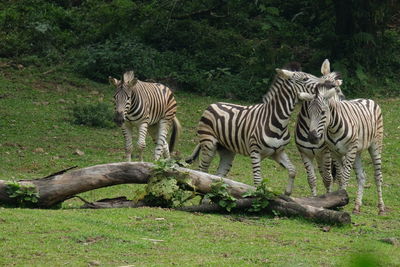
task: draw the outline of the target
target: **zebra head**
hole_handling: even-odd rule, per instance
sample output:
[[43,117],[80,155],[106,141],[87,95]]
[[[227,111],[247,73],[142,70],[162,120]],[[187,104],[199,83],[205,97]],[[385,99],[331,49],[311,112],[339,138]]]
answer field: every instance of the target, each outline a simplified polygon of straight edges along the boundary
[[341,74],[338,72],[331,72],[330,67],[330,63],[328,59],[325,59],[321,67],[321,72],[323,76],[320,78],[323,79],[325,81],[329,81],[335,84],[336,86],[337,98],[335,99],[339,100],[343,100],[346,98],[345,97],[340,87],[342,84]]
[[138,80],[134,76],[134,71],[128,71],[123,74],[122,80],[120,80],[110,77],[109,78],[110,83],[115,86],[116,90],[114,95],[115,109],[115,115],[114,120],[117,124],[117,125],[121,126],[125,120],[126,114],[131,104],[132,96],[133,89],[136,84]]
[[317,85],[316,89],[315,94],[305,93],[306,92],[299,93],[299,99],[306,101],[310,101],[308,108],[308,112],[310,117],[309,136],[309,143],[316,144],[323,138],[328,126],[330,123],[331,116],[328,101],[330,98],[334,98],[338,96],[338,90],[340,90],[339,86],[335,83],[330,81],[324,81],[326,82]]
[[277,74],[276,77],[279,83],[283,85],[283,87],[289,88],[293,92],[295,97],[296,103],[298,99],[297,94],[301,92],[312,93],[317,85],[324,82],[324,80],[313,75],[305,72],[299,71],[293,71],[284,69],[276,69]]
[[[326,82],[324,81],[329,81],[333,83],[338,87],[343,83],[338,72],[330,72],[330,62],[326,58],[321,67],[321,73],[324,75],[321,77],[317,77],[311,74],[304,72],[302,72],[300,67],[291,67],[287,68],[286,66],[282,69],[276,69],[277,75],[283,82],[292,84],[289,86],[293,87],[297,94],[303,92],[310,93],[314,93],[317,85]],[[339,87],[338,89],[338,95],[344,96]],[[294,64],[287,64],[291,66]]]

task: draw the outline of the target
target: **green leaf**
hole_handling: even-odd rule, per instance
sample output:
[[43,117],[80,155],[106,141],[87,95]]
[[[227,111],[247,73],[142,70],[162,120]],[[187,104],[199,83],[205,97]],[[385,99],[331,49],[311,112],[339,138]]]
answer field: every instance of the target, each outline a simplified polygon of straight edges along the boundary
[[266,10],[267,13],[275,16],[279,16],[279,9],[275,7],[267,7]]

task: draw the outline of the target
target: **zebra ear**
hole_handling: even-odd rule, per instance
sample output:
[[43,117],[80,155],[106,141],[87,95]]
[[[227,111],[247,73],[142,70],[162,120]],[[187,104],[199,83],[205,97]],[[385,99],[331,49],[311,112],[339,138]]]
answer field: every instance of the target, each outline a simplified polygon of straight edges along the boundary
[[331,72],[330,69],[330,63],[328,59],[325,59],[323,63],[322,64],[321,69],[321,73],[324,75],[326,75],[330,73]]
[[304,92],[300,92],[298,95],[298,98],[301,100],[306,101],[310,101],[314,99],[315,97],[315,95],[313,94],[308,93]]
[[120,82],[120,81],[116,79],[111,77],[110,75],[108,78],[111,85],[118,86]]
[[291,71],[286,70],[277,68],[275,69],[278,75],[279,76],[283,78],[288,79],[292,77],[293,76],[293,72]]
[[336,94],[337,96],[337,92],[336,88],[332,88],[327,91],[326,92],[324,95],[324,97],[325,99],[329,99],[335,96]]
[[132,71],[128,71],[123,74],[123,79],[124,83],[130,83],[134,78],[134,72]]

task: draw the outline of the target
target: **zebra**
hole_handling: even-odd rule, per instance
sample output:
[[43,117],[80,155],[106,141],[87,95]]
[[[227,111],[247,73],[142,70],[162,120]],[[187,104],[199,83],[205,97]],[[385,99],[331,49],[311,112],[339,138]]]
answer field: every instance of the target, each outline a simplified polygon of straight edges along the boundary
[[321,79],[305,72],[276,69],[277,73],[268,93],[263,98],[263,103],[249,106],[245,106],[221,102],[211,104],[204,112],[198,124],[198,130],[199,142],[192,154],[185,162],[190,163],[200,156],[199,170],[207,172],[211,161],[217,151],[220,156],[220,160],[216,175],[224,177],[230,170],[236,153],[251,157],[254,182],[255,186],[261,184],[261,160],[267,157],[271,158],[287,169],[289,176],[285,194],[289,195],[292,193],[296,170],[283,148],[289,143],[290,137],[288,126],[289,120],[297,102],[299,92],[312,92]]
[[[314,157],[316,159],[319,171],[324,183],[327,192],[332,192],[333,180],[331,172],[331,166],[332,162],[330,152],[323,138],[316,144],[312,144],[308,139],[310,119],[308,112],[309,102],[305,101],[302,104],[297,120],[295,128],[295,142],[306,170],[309,185],[313,196],[317,196],[316,177],[313,164]],[[322,79],[334,82],[337,86],[337,94],[335,97],[340,100],[344,100],[344,96],[340,88],[342,81],[339,73],[330,71],[330,62],[326,58],[321,67]]]
[[[123,74],[122,80],[118,80],[110,76],[109,81],[115,88],[114,100],[115,102],[115,121],[122,129],[125,140],[125,155],[126,161],[130,162],[133,148],[132,139],[132,134],[133,126],[138,126],[139,132],[139,137],[137,143],[140,161],[143,161],[143,151],[146,145],[145,140],[148,130],[156,145],[154,153],[154,159],[159,160],[162,154],[166,158],[170,158],[170,154],[173,150],[181,131],[181,126],[179,121],[176,116],[177,105],[171,89],[164,85],[157,83],[143,82],[134,77],[134,71],[128,71]],[[172,132],[169,145],[166,140],[169,128],[172,124]]]
[[368,149],[374,166],[375,174],[375,180],[378,196],[378,204],[379,214],[384,214],[385,208],[382,196],[382,183],[381,160],[383,133],[383,120],[380,106],[372,100],[368,99],[358,99],[347,101],[343,100],[339,102],[334,96],[336,93],[336,85],[328,81],[317,86],[316,94],[315,95],[304,92],[299,94],[299,98],[303,100],[310,101],[308,109],[310,116],[309,141],[314,144],[318,143],[323,137],[331,152],[332,156],[339,165],[337,176],[340,177],[339,184],[341,189],[346,189],[349,179],[351,169],[354,167],[358,182],[358,189],[353,212],[359,214],[362,203],[363,191],[366,179],[361,160],[361,152]]

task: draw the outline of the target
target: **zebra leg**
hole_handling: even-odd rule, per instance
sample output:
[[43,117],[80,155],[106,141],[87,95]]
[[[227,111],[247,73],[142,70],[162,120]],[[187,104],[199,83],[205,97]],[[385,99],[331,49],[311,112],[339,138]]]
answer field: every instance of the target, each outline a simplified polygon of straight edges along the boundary
[[210,138],[205,141],[201,141],[200,145],[201,147],[200,153],[200,157],[199,170],[207,173],[211,162],[215,155],[217,147],[217,140]]
[[252,163],[253,173],[254,185],[258,186],[259,185],[260,185],[262,180],[261,173],[261,156],[259,152],[257,151],[253,151],[250,155]]
[[382,192],[382,183],[383,181],[381,169],[381,150],[378,145],[374,143],[370,146],[369,151],[373,162],[375,173],[375,181],[377,189],[378,197],[378,205],[379,213],[380,215],[384,214],[385,210],[385,206],[383,201]]
[[324,185],[327,193],[332,192],[333,186],[333,179],[331,169],[332,160],[331,155],[328,149],[324,149],[318,158],[318,166],[320,174],[323,180]]
[[142,163],[143,161],[143,151],[146,146],[145,140],[147,133],[148,128],[148,124],[149,123],[145,122],[141,124],[140,123],[139,130],[139,138],[137,143],[139,151],[139,159]]
[[300,152],[301,158],[302,160],[307,173],[308,184],[309,184],[312,194],[312,196],[317,196],[316,175],[315,177],[315,175],[313,163],[311,159],[305,154]]
[[361,153],[357,153],[354,163],[354,167],[357,179],[358,184],[357,197],[356,195],[355,206],[353,212],[353,213],[358,214],[360,213],[360,209],[362,205],[362,200],[364,189],[366,179],[364,170],[363,169],[361,159]]
[[353,147],[354,148],[351,148],[345,156],[344,158],[342,171],[342,175],[341,180],[342,180],[341,189],[346,189],[347,187],[350,175],[350,173],[353,167],[355,159],[357,156],[357,148],[355,144]]
[[291,195],[293,189],[295,176],[296,176],[296,171],[295,167],[291,162],[289,158],[285,152],[284,151],[280,151],[282,152],[279,152],[273,156],[273,159],[281,165],[288,170],[289,175],[288,180],[288,184],[286,188],[285,193],[287,195]]
[[226,175],[230,170],[232,166],[232,163],[234,159],[235,155],[235,153],[230,151],[226,149],[221,147],[222,148],[218,148],[217,151],[220,157],[220,160],[216,175],[221,177],[225,177]]
[[158,124],[153,124],[155,125],[150,125],[148,128],[148,132],[152,139],[154,144],[156,145],[157,143],[157,138],[158,128]]
[[[341,189],[343,188],[343,167],[343,161],[342,156],[338,155],[336,155],[330,154],[334,157],[332,159],[335,169],[335,175],[333,178],[333,182],[335,182],[336,181]],[[331,170],[332,172],[332,168],[331,166]],[[332,175],[333,177],[333,174]]]
[[133,150],[132,137],[132,124],[131,126],[128,122],[124,122],[122,126],[122,131],[125,141],[125,157],[127,162],[131,162],[132,150]]
[[162,153],[166,159],[170,158],[170,155],[167,140],[167,136],[170,123],[170,121],[162,119],[159,123],[157,142],[155,150],[154,155],[155,160],[159,160],[161,156]]

